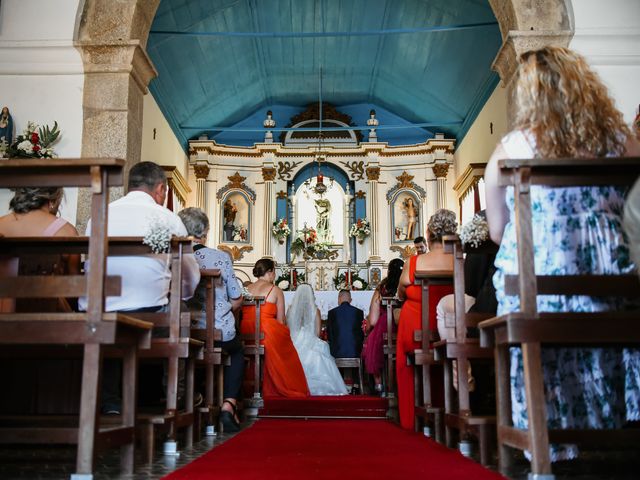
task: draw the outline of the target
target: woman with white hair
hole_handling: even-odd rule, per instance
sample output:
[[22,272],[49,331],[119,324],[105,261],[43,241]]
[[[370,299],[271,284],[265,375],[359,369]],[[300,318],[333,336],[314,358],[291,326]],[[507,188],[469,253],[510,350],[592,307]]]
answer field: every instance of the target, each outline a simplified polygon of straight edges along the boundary
[[348,392],[341,375],[330,352],[329,345],[319,338],[320,328],[320,314],[316,306],[314,292],[309,284],[300,284],[297,289],[292,303],[287,312],[287,324],[290,330],[292,340],[297,351],[306,377],[309,390],[312,396],[346,395]]

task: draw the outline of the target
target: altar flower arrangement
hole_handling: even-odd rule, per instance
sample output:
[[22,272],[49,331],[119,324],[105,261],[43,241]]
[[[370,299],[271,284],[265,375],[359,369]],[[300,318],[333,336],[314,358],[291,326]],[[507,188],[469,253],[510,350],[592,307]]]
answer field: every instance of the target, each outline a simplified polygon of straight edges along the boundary
[[334,277],[334,286],[336,290],[341,290],[345,289],[350,290],[366,290],[368,287],[368,282],[358,275],[358,273],[352,272],[344,272],[339,274]]
[[489,228],[486,219],[481,215],[475,214],[471,221],[463,226],[460,232],[460,239],[463,245],[470,245],[476,248],[481,244],[489,239]]
[[283,244],[286,238],[291,234],[291,230],[287,222],[286,218],[281,218],[281,219],[274,221],[272,225],[272,233],[278,240],[280,244]]
[[30,121],[22,134],[18,135],[14,142],[6,147],[6,152],[9,157],[30,158],[51,158],[56,156],[51,145],[59,139],[60,132],[56,121],[51,129],[49,126],[40,127],[34,122]]
[[247,230],[246,226],[242,225],[241,225],[234,227],[233,236],[233,241],[246,241],[247,237]]
[[172,234],[170,226],[157,217],[151,219],[148,230],[143,239],[142,243],[149,246],[154,254],[168,253],[170,248]]
[[352,224],[349,232],[349,237],[356,237],[361,245],[365,238],[371,234],[371,229],[369,220],[366,218],[358,218],[356,223]]
[[304,272],[298,272],[298,269],[282,268],[282,274],[275,279],[275,283],[281,290],[286,291],[290,290],[295,291],[298,285],[305,282],[305,276]]

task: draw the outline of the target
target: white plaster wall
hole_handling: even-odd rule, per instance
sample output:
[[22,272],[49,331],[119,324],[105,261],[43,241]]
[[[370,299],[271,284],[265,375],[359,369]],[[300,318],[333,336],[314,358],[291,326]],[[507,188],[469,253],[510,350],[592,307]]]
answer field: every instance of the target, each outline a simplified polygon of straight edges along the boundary
[[572,5],[575,23],[575,34],[569,47],[585,56],[609,88],[612,96],[616,101],[617,107],[622,111],[627,122],[631,123],[637,111],[640,100],[638,89],[640,82],[640,0],[609,0],[605,2],[598,0],[573,0]]
[[[486,163],[494,150],[497,143],[506,132],[507,128],[507,97],[505,88],[498,85],[468,131],[462,142],[456,150],[454,157],[454,176],[449,175],[448,182],[452,186],[470,163]],[[447,206],[457,212],[457,197],[454,205]],[[491,133],[491,124],[493,124],[493,133]]]
[[[141,161],[151,161],[163,165],[176,165],[183,177],[188,178],[188,167],[187,169],[188,158],[157,104],[153,96],[149,93],[144,96],[143,111],[142,140]],[[155,140],[154,137],[154,128],[155,130]]]
[[[54,120],[58,122],[61,133],[60,139],[54,148],[59,157],[79,157],[81,152],[82,124],[83,67],[80,55],[73,45],[74,25],[79,4],[78,0],[3,0],[0,4],[0,103],[9,107],[14,120],[15,134],[21,133],[28,121],[52,125]],[[66,189],[64,202],[61,211],[62,216],[74,224],[76,219],[77,189]],[[0,214],[7,213],[11,192],[0,189]]]

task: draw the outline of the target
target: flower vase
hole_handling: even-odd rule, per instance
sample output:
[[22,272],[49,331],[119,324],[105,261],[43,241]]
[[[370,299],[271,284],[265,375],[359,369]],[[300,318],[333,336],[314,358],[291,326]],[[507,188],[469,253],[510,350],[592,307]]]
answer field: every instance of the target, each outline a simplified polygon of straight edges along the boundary
[[363,237],[358,237],[357,240],[358,244],[363,245],[364,243],[365,238]]
[[280,237],[279,239],[278,237],[278,242],[280,245],[284,245],[285,241],[285,238]]

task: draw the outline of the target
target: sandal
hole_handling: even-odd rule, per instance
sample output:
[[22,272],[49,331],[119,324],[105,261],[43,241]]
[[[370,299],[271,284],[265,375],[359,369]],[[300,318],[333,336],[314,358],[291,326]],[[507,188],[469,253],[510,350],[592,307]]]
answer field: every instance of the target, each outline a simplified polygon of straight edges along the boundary
[[235,433],[240,431],[240,426],[239,422],[235,419],[237,407],[231,402],[227,400],[223,400],[223,405],[226,403],[232,407],[232,412],[225,410],[220,410],[220,422],[222,426],[224,433]]

